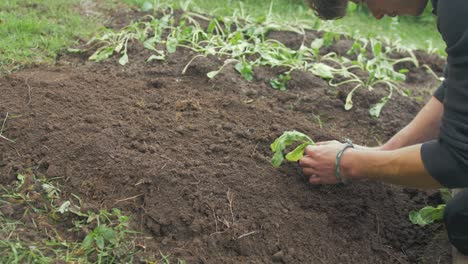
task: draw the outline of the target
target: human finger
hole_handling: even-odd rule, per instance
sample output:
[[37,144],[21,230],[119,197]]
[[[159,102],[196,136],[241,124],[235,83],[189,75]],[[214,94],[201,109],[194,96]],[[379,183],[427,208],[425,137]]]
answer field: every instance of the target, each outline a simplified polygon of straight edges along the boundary
[[321,179],[320,177],[316,175],[312,175],[309,179],[309,183],[314,185],[318,185],[321,184]]
[[304,151],[304,155],[306,156],[313,157],[316,149],[316,146],[312,145],[308,145],[305,149]]
[[312,176],[317,175],[318,171],[314,168],[305,168],[301,171],[303,171],[303,175],[308,176]]
[[305,156],[299,160],[299,165],[303,168],[309,168],[316,167],[317,163],[316,162],[312,157],[308,156]]

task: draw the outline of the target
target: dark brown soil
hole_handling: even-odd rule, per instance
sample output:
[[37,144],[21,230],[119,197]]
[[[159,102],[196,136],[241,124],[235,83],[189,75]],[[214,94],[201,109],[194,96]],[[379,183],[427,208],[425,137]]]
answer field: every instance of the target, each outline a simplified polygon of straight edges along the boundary
[[[217,57],[196,59],[185,75],[180,72],[194,54],[186,50],[180,50],[165,63],[146,63],[147,52],[136,46],[130,51],[130,64],[122,68],[115,60],[97,64],[80,57],[63,57],[55,67],[30,68],[0,78],[0,121],[9,113],[3,135],[17,142],[12,144],[0,138],[0,167],[1,183],[11,181],[17,173],[30,168],[35,174],[49,177],[62,177],[65,191],[76,194],[97,207],[118,207],[132,217],[136,228],[144,232],[146,249],[140,255],[157,259],[160,251],[194,263],[448,263],[449,248],[441,224],[423,228],[412,225],[407,216],[409,212],[437,199],[422,192],[374,182],[356,182],[346,186],[310,187],[296,165],[292,163],[275,170],[270,164],[269,144],[285,130],[295,129],[308,134],[317,141],[349,137],[359,144],[375,145],[386,140],[411,120],[437,85],[433,78],[422,70],[415,70],[407,85],[417,97],[395,96],[384,109],[380,119],[371,119],[367,109],[379,100],[385,91],[369,92],[361,89],[355,96],[355,107],[347,113],[343,108],[345,92],[328,87],[327,82],[308,73],[294,72],[286,93],[274,90],[267,84],[280,70],[265,68],[255,69],[255,81],[247,82],[229,66],[212,81],[205,74],[223,64]],[[434,65],[442,62],[419,55]]]

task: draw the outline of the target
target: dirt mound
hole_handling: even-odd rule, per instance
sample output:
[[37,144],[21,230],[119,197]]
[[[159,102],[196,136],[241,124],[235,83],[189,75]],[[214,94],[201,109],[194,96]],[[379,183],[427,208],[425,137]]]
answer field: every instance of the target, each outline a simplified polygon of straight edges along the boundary
[[[8,111],[10,118],[6,121],[5,134],[17,143],[0,140],[0,171],[4,183],[21,171],[31,167],[35,173],[49,177],[62,177],[66,190],[77,194],[90,203],[110,208],[117,207],[128,213],[151,240],[147,241],[145,256],[158,256],[160,250],[194,263],[409,263],[438,261],[441,253],[448,254],[448,247],[432,252],[433,244],[443,227],[420,228],[409,223],[407,214],[429,202],[425,193],[372,182],[357,182],[347,186],[310,187],[294,163],[277,170],[270,165],[269,144],[285,130],[295,129],[308,134],[317,141],[349,137],[359,144],[374,145],[383,142],[408,123],[425,101],[396,95],[383,110],[380,119],[370,118],[368,108],[379,101],[382,94],[360,90],[355,96],[355,106],[349,113],[342,108],[346,93],[329,87],[325,81],[305,72],[294,72],[286,93],[274,90],[268,84],[279,71],[262,67],[255,70],[255,81],[247,82],[229,66],[212,81],[205,74],[223,64],[218,58],[201,58],[194,61],[183,76],[180,72],[194,54],[181,48],[164,63],[146,63],[147,51],[134,46],[129,52],[131,62],[123,68],[114,61],[96,64],[79,57],[64,57],[57,66],[26,69],[0,79],[0,120]],[[426,99],[436,84],[425,71],[420,71],[407,83],[414,93]],[[286,34],[275,32],[276,37],[293,39]]]

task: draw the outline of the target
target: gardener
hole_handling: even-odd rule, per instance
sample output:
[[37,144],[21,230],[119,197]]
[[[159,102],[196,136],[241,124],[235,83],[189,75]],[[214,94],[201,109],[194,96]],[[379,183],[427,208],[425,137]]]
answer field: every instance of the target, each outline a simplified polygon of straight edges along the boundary
[[[438,17],[438,28],[447,46],[447,60],[446,79],[423,108],[411,122],[382,146],[374,148],[366,148],[336,141],[324,142],[306,148],[304,158],[300,160],[300,165],[311,184],[334,184],[348,180],[365,179],[378,180],[390,183],[419,188],[439,188],[443,186],[450,188],[464,188],[468,187],[468,0],[432,0],[435,12]],[[468,188],[458,193],[448,204],[444,213],[444,220],[451,243],[464,255],[468,255]],[[386,15],[420,15],[424,9],[428,0],[363,0],[377,20]],[[336,19],[345,15],[348,0],[306,0],[322,19]]]

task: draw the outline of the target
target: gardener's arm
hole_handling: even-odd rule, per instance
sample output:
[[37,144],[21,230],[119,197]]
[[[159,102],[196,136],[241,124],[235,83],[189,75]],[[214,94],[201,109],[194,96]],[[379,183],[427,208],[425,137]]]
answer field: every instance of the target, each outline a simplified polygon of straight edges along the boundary
[[[389,183],[418,188],[439,188],[442,186],[431,177],[425,169],[421,157],[421,145],[413,145],[413,146],[391,151],[374,151],[354,149],[347,149],[344,153],[340,162],[340,166],[343,176],[351,180],[360,179],[366,179],[383,181]],[[310,184],[337,184],[335,173],[335,158],[339,150],[343,149],[343,144],[336,141],[316,146],[307,146],[304,158],[300,159],[300,164],[303,169],[304,174],[309,177]]]
[[410,123],[396,134],[386,143],[379,148],[382,150],[395,150],[404,147],[426,142],[438,138],[439,134],[439,130],[444,108],[442,103],[437,98],[433,96]]
[[443,112],[443,105],[440,99],[433,96],[410,123],[391,138],[391,139],[381,146],[370,148],[358,146],[356,147],[358,148],[370,150],[395,150],[400,148],[417,144],[432,140],[438,138],[439,134],[439,129]]

